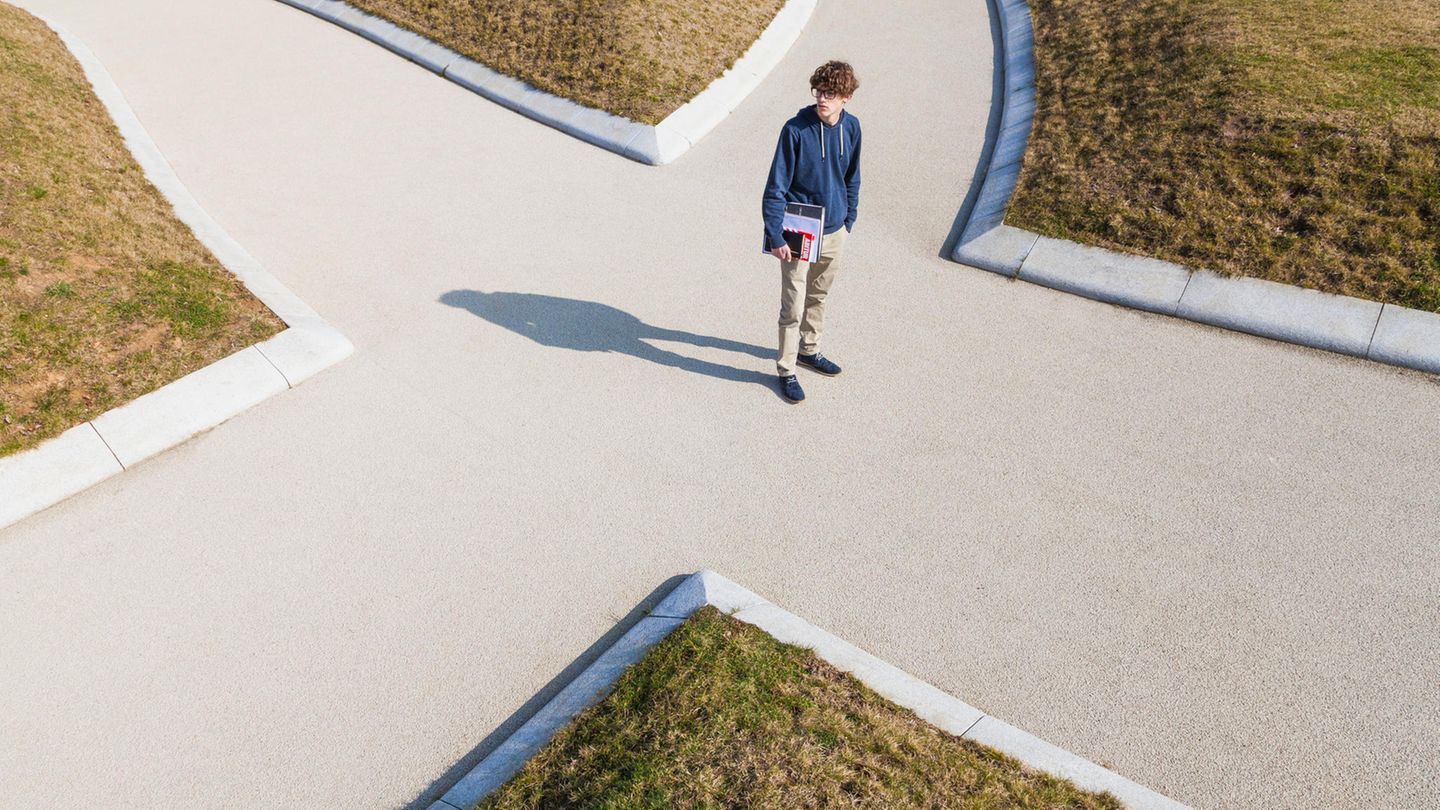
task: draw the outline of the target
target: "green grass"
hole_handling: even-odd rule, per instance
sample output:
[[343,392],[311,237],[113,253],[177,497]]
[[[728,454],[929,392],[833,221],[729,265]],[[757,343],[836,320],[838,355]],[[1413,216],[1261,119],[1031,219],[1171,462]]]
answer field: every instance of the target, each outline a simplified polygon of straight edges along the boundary
[[705,88],[749,48],[783,5],[783,0],[588,0],[352,0],[352,4],[444,45],[495,70],[523,80],[543,90],[644,123],[656,124]]
[[18,452],[279,331],[284,325],[249,294],[177,219],[169,203],[146,181],[78,66],[60,41],[37,19],[0,1],[0,456]]
[[1140,0],[1119,4],[1091,0],[1035,0],[1037,119],[1008,221],[1043,233],[1198,266],[1440,312],[1440,3],[1428,0]]
[[609,808],[780,808],[832,807],[911,808],[1119,808],[1112,796],[1083,792],[1067,782],[1029,770],[1004,755],[936,729],[805,650],[777,642],[762,631],[704,607],[621,677],[612,694],[562,730],[510,782],[480,805],[487,810],[566,807]]

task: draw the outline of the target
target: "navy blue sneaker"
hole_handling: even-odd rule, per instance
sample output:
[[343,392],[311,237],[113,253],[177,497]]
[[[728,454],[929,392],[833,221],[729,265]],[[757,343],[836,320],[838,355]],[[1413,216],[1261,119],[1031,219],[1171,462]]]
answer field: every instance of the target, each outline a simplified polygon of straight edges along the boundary
[[792,403],[798,403],[804,400],[805,396],[804,392],[796,376],[796,375],[781,376],[779,379],[781,390],[784,396]]
[[818,352],[812,355],[798,354],[797,359],[798,364],[806,366],[822,374],[829,376],[835,376],[841,373],[842,368]]

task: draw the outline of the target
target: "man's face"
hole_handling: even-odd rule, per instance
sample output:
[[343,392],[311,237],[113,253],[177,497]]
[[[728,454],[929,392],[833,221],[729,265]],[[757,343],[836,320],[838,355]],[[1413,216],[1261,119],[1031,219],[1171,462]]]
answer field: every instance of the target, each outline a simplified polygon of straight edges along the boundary
[[817,112],[823,118],[828,119],[838,115],[851,98],[848,96],[844,96],[818,89],[812,89],[812,95],[816,98]]

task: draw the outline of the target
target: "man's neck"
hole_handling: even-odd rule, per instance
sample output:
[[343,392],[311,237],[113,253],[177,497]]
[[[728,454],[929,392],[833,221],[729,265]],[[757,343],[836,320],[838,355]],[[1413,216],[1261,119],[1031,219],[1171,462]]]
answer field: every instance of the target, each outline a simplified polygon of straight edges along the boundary
[[816,113],[822,122],[828,126],[833,126],[837,124],[843,114],[843,108],[835,112],[833,116],[827,118],[827,117],[820,114],[817,107]]

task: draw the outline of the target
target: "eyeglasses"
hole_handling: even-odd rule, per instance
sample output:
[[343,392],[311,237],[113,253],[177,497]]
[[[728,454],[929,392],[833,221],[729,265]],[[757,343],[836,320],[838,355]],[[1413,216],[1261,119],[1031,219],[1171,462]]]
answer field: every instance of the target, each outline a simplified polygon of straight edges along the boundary
[[839,93],[824,91],[812,88],[812,94],[816,99],[825,100],[834,100],[843,97]]

